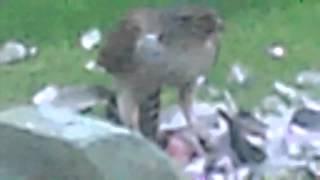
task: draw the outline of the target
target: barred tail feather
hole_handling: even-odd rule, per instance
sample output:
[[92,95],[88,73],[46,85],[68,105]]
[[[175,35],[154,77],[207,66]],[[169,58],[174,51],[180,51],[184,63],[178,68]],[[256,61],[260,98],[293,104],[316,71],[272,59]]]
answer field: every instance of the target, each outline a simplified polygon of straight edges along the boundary
[[[151,140],[156,141],[157,137],[159,121],[159,116],[161,105],[160,98],[161,90],[159,87],[159,89],[149,95],[148,95],[146,99],[140,103],[139,108],[140,112],[139,113],[139,125],[141,133],[147,138]],[[106,108],[106,119],[118,125],[124,125],[120,118],[118,110],[118,104],[117,106],[116,96],[111,96],[109,100],[109,102]]]
[[157,137],[159,122],[159,116],[161,105],[160,97],[161,91],[160,87],[158,90],[148,96],[146,100],[140,104],[140,113],[139,111],[140,117],[139,124],[141,132],[143,135],[151,140],[156,141]]
[[107,120],[108,120],[118,125],[124,125],[122,121],[120,119],[118,111],[118,107],[116,99],[116,95],[114,95],[110,97],[109,102],[106,108],[106,113],[105,115]]

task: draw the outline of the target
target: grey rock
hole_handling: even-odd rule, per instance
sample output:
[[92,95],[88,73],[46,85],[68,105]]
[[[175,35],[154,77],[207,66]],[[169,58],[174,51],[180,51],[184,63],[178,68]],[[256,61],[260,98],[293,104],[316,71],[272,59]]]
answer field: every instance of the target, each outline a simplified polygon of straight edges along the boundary
[[21,106],[4,111],[0,113],[0,177],[11,177],[6,179],[43,180],[119,180],[164,180],[177,180],[182,178],[168,159],[156,146],[146,140],[140,135],[102,121],[93,117],[78,115],[67,109],[58,109],[51,106],[31,107],[33,106]]

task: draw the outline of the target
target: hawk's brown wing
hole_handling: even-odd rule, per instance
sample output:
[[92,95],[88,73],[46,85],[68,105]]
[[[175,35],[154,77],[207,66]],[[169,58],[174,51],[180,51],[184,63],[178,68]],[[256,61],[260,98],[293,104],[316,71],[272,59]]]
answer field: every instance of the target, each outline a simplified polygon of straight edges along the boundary
[[114,31],[108,34],[107,41],[105,45],[101,49],[98,56],[98,65],[104,67],[108,72],[113,73],[127,73],[134,70],[137,66],[133,59],[133,55],[135,48],[137,40],[141,31],[141,28],[137,22],[129,18],[125,18],[125,19],[121,21],[117,29]]

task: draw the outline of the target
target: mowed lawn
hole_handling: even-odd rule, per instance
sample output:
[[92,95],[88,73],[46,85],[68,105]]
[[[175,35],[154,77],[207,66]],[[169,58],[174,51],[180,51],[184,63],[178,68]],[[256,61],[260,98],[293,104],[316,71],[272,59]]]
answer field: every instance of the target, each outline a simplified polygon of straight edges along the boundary
[[[118,1],[102,0],[0,0],[0,42],[4,42],[10,39],[17,38],[38,46],[40,51],[39,55],[29,61],[14,65],[0,66],[0,106],[27,102],[32,94],[49,83],[68,84],[77,84],[81,83],[110,85],[110,77],[100,74],[89,73],[84,70],[83,65],[88,59],[96,57],[96,51],[88,53],[79,47],[79,33],[91,27],[98,27],[102,29],[110,29],[115,22],[129,8],[145,5],[153,5],[158,6],[166,4],[177,4],[183,2],[166,0],[122,0]],[[320,68],[320,38],[319,34],[320,20],[320,1],[316,0],[267,0],[217,0],[208,3],[219,10],[225,19],[226,29],[223,39],[222,51],[218,64],[214,67],[210,76],[210,82],[221,88],[226,87],[226,79],[231,64],[238,62],[247,67],[255,80],[251,86],[237,90],[235,95],[242,105],[250,107],[259,102],[261,98],[271,92],[272,81],[276,79],[292,83],[295,74],[301,70],[311,68]],[[288,49],[288,56],[283,60],[275,61],[265,54],[264,50],[266,46],[274,41],[283,42]],[[169,93],[167,97],[174,97]]]

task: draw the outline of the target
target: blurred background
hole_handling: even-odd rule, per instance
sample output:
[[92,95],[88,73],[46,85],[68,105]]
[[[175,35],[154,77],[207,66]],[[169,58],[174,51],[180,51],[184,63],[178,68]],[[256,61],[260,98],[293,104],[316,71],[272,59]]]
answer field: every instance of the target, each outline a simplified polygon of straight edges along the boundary
[[[318,25],[320,25],[320,1],[315,0],[208,0],[204,2],[218,10],[225,21],[225,32],[222,43],[222,50],[219,61],[210,74],[209,82],[215,86],[221,88],[237,89],[233,95],[243,107],[251,107],[261,100],[260,99],[271,91],[271,86],[275,79],[287,82],[292,82],[296,73],[302,70],[312,68],[320,68],[320,42]],[[89,29],[97,27],[106,33],[128,9],[141,6],[159,6],[176,5],[182,3],[192,3],[192,1],[180,0],[102,0],[0,0],[0,43],[15,39],[37,46],[39,50],[39,54],[28,61],[13,65],[0,65],[0,107],[12,105],[18,103],[29,101],[31,96],[49,83],[68,84],[75,84],[80,83],[110,85],[110,76],[85,71],[84,64],[90,59],[96,59],[97,49],[89,52],[83,50],[79,43],[80,34]],[[252,78],[252,82],[244,87],[238,87],[233,84],[229,84],[227,80],[231,66],[236,63],[241,64]],[[286,49],[287,55],[280,59],[274,59],[266,53],[265,49],[271,44],[279,41]],[[169,90],[164,97],[168,102],[174,95]],[[194,0],[193,4],[199,2]]]

